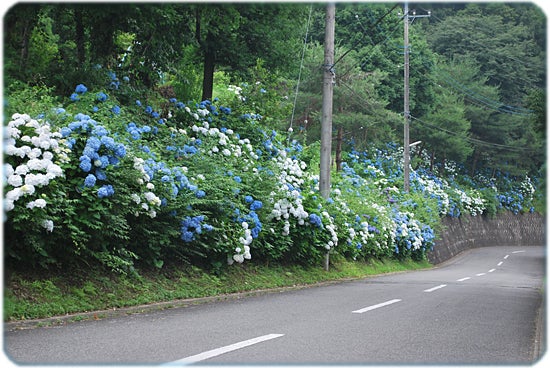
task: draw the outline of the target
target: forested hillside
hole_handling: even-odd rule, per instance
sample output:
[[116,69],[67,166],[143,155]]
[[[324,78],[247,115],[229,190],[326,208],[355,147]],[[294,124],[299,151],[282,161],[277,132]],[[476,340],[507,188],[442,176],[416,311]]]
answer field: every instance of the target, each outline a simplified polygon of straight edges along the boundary
[[328,200],[319,194],[319,170],[325,4],[319,3],[175,3],[18,3],[4,15],[4,263],[11,269],[66,270],[100,268],[120,274],[139,274],[141,270],[193,265],[220,273],[231,265],[249,262],[322,266],[326,253],[351,260],[395,258],[421,260],[434,245],[444,216],[493,216],[500,211],[545,211],[546,94],[546,19],[542,10],[529,3],[410,3],[410,10],[429,15],[410,24],[411,143],[411,191],[403,191],[403,8],[401,3],[337,3],[332,186]]

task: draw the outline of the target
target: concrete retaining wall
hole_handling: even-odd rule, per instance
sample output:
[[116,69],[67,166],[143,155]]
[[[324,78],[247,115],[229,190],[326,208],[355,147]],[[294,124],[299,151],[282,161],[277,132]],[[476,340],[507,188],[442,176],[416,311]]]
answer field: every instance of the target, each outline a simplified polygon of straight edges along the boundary
[[502,245],[512,245],[521,246],[546,244],[546,219],[543,215],[532,213],[515,215],[510,212],[498,214],[496,218],[491,219],[484,216],[474,216],[463,215],[459,218],[448,218],[443,219],[444,228],[437,237],[433,251],[428,252],[427,256],[432,264],[437,264],[447,260],[465,250],[478,247]]

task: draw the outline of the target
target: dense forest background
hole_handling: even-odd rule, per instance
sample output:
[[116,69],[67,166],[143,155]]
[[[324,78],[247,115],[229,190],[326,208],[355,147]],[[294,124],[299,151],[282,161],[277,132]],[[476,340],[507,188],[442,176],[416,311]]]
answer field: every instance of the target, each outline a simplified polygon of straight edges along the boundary
[[[91,87],[99,82],[95,67],[99,65],[130,77],[136,90],[148,88],[172,93],[182,100],[205,100],[213,97],[215,83],[262,80],[288,99],[284,116],[271,122],[278,128],[289,126],[307,128],[308,142],[319,140],[324,29],[324,4],[275,3],[199,4],[112,4],[15,4],[4,17],[4,87],[7,94],[23,85],[50,88],[56,96],[67,96],[78,82]],[[432,16],[415,20],[410,28],[411,58],[411,142],[422,140],[422,149],[440,161],[453,160],[463,163],[472,173],[485,168],[504,170],[514,175],[525,171],[539,175],[545,161],[546,18],[540,8],[529,3],[427,3],[409,4],[411,11]],[[335,71],[334,126],[343,128],[344,134],[360,147],[401,140],[403,101],[403,38],[402,3],[348,3],[337,3]]]

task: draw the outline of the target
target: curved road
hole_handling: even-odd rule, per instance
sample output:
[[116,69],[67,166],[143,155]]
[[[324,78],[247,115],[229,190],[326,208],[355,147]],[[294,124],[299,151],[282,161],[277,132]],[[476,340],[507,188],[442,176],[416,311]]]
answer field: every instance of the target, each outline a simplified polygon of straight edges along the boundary
[[545,248],[541,246],[496,247],[470,250],[433,269],[388,275],[341,283],[227,301],[105,319],[72,323],[63,326],[9,331],[4,332],[4,351],[9,362],[19,364],[114,364],[181,365],[193,363],[204,364],[508,364],[533,364],[545,353],[542,321],[545,317],[542,311],[546,260]]

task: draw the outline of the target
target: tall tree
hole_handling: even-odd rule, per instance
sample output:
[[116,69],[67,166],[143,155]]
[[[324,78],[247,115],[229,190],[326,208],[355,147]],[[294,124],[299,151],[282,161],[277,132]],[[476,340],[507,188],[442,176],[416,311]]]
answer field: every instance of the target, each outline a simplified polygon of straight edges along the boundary
[[516,10],[504,4],[470,4],[463,10],[459,11],[453,16],[449,16],[430,27],[427,36],[429,42],[434,51],[450,59],[455,58],[462,58],[474,60],[480,67],[480,76],[487,78],[488,84],[500,87],[501,97],[505,104],[514,106],[520,105],[527,92],[531,89],[539,85],[545,72],[544,61],[531,29],[518,21],[512,16]]
[[[456,162],[464,162],[472,152],[472,145],[469,140],[470,121],[466,119],[463,98],[449,90],[442,89],[437,95],[432,111],[426,115],[423,119],[415,119],[411,124],[411,128],[413,140],[421,140],[423,147],[431,152],[431,157],[440,160],[440,169],[444,170],[446,160],[452,160]],[[434,160],[432,158],[431,169],[433,169]]]
[[[341,70],[347,71],[336,74],[333,98],[333,126],[337,129],[342,128],[344,141],[353,141],[357,148],[364,148],[370,145],[381,145],[396,139],[395,131],[402,121],[398,113],[387,109],[388,101],[381,97],[379,93],[379,88],[388,76],[386,72],[378,70],[374,70],[368,73],[361,70],[356,51],[351,51],[338,64]],[[302,132],[307,133],[308,142],[318,141],[320,137],[320,118],[322,78],[322,66],[324,56],[323,45],[315,43],[308,45],[305,55],[303,77],[303,82],[300,86],[300,93],[297,99],[295,125],[300,127]],[[335,53],[343,55],[341,47],[336,47]]]
[[459,8],[450,7],[455,11],[433,12],[434,21],[426,26],[426,36],[432,48],[448,60],[451,67],[439,71],[439,83],[463,95],[466,106],[465,115],[471,122],[471,137],[474,141],[475,150],[470,158],[472,172],[483,167],[518,173],[530,169],[531,165],[525,157],[539,145],[528,128],[532,110],[524,106],[528,92],[544,84],[546,71],[544,65],[545,46],[540,39],[540,30],[545,28],[544,18],[539,9],[531,5],[511,6],[504,4],[468,4]]
[[5,82],[9,83],[12,79],[19,79],[23,80],[33,78],[32,71],[28,69],[29,57],[33,32],[39,20],[39,15],[42,7],[38,4],[20,4],[9,9],[4,18],[3,30],[4,54],[4,74]]
[[286,4],[225,4],[195,5],[195,37],[204,62],[203,87],[202,100],[212,98],[213,82],[213,76],[216,66],[228,68],[231,73],[246,77],[246,70],[256,64],[257,59],[265,60],[265,66],[274,72],[297,68],[295,56],[299,55],[299,49],[303,35],[302,29],[307,16],[307,9],[304,5]]

